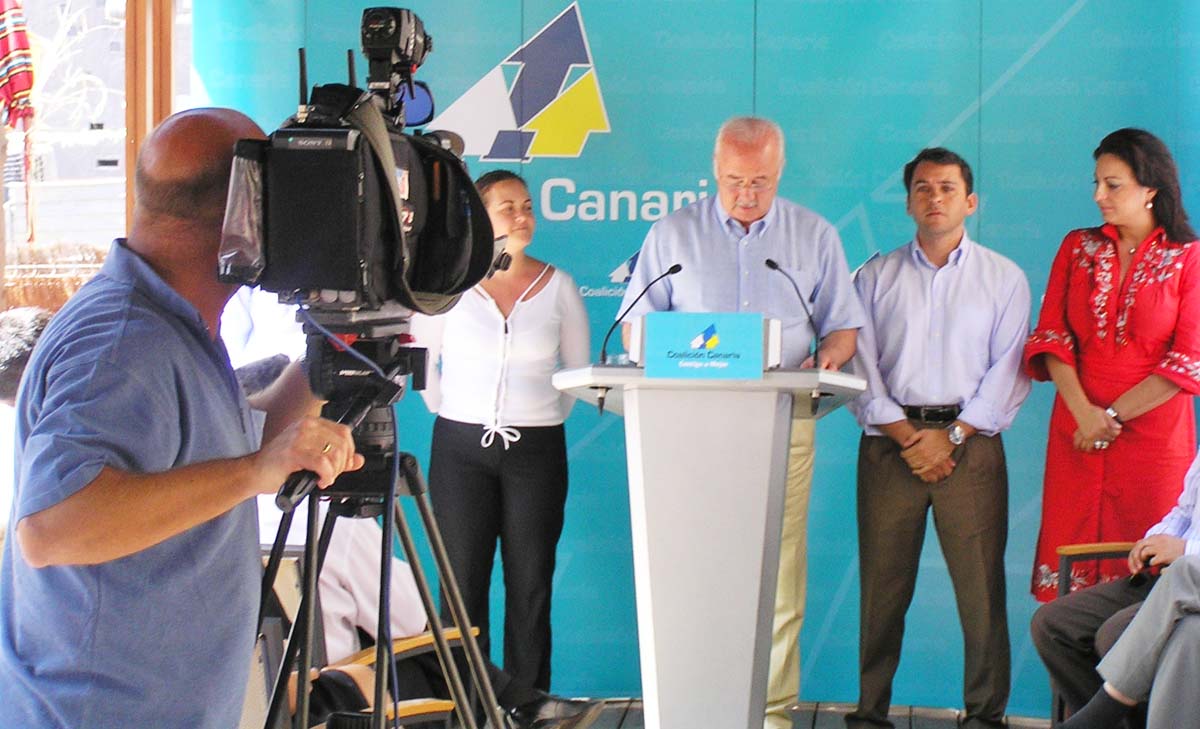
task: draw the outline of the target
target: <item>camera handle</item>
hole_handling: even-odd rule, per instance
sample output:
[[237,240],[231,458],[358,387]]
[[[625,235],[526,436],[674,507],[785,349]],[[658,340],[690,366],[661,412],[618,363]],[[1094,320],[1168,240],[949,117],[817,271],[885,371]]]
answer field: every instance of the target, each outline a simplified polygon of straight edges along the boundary
[[[275,499],[276,506],[288,516],[300,502],[314,490],[318,482],[318,477],[313,471],[303,470],[291,474],[280,488]],[[335,420],[339,423],[346,424],[355,430],[359,426],[379,401],[391,401],[376,397],[359,396],[353,400],[342,415]],[[398,385],[387,381],[388,386],[396,389],[396,395],[400,389]]]

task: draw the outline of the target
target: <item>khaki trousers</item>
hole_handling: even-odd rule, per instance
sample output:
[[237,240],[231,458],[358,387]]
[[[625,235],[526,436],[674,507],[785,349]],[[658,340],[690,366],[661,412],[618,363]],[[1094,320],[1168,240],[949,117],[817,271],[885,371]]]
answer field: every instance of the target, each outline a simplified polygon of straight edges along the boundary
[[799,638],[803,622],[806,594],[806,545],[808,508],[813,467],[815,422],[810,418],[794,418],[792,426],[787,469],[787,482],[780,543],[781,547],[767,690],[765,729],[792,729],[793,724],[788,708],[798,700],[800,677]]

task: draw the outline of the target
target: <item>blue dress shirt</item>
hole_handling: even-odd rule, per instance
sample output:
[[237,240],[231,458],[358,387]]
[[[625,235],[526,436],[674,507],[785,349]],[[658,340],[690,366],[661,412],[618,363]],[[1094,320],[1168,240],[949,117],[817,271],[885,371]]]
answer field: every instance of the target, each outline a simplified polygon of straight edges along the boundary
[[962,409],[959,419],[988,436],[1007,429],[1030,390],[1030,380],[1021,372],[1021,358],[1030,316],[1030,291],[1025,275],[1014,262],[974,242],[965,234],[942,268],[932,265],[916,241],[871,259],[855,274],[855,284],[869,323],[861,329],[851,371],[867,380],[867,390],[848,406],[868,435],[881,434],[874,426],[905,420],[903,405],[959,405]]
[[1186,541],[1185,555],[1200,555],[1200,490],[1200,452],[1192,463],[1185,477],[1182,491],[1174,508],[1157,524],[1148,529],[1145,536],[1163,534],[1180,538]]
[[630,318],[654,311],[717,312],[756,312],[783,321],[783,367],[797,367],[807,358],[814,332],[792,286],[780,272],[768,269],[764,261],[770,257],[796,280],[822,337],[834,331],[859,328],[864,322],[862,310],[854,291],[837,230],[822,217],[795,203],[777,197],[765,218],[751,224],[748,231],[729,216],[716,197],[707,197],[656,222],[646,236],[621,305],[621,312],[653,279],[677,263],[683,270],[657,283],[630,312]]

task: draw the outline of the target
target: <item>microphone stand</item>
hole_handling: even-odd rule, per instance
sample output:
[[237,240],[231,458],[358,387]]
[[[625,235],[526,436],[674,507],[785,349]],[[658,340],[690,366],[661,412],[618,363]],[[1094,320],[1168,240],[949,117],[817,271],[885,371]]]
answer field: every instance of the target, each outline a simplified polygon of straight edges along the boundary
[[806,299],[801,292],[799,287],[794,278],[775,261],[770,258],[766,258],[764,263],[770,270],[775,271],[786,277],[793,288],[802,306],[813,333],[813,337],[810,344],[810,355],[812,359],[814,367],[817,367],[817,343],[819,336],[819,332],[816,326]]
[[[794,278],[773,259],[767,258],[764,262],[766,267],[783,275],[791,284],[802,306],[813,333],[810,345],[810,355],[814,368],[819,368],[817,357],[819,332],[816,326],[807,301]],[[811,413],[815,416],[818,409],[820,398],[822,394],[819,389],[814,388],[811,393]]]
[[[608,361],[607,354],[607,345],[615,329],[620,325],[631,310],[648,292],[655,284],[668,276],[678,273],[682,270],[682,266],[677,263],[671,266],[664,272],[653,279],[639,294],[618,316],[608,330],[602,342],[599,359],[601,365],[606,365]],[[597,402],[599,413],[603,415],[606,395],[610,388],[604,387],[598,388]]]

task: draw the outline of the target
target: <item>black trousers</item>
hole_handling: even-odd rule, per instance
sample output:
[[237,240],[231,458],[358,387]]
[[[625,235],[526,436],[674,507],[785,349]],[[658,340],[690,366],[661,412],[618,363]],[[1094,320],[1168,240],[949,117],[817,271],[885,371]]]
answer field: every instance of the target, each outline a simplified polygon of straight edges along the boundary
[[[436,653],[429,652],[396,661],[392,665],[394,682],[389,680],[388,690],[396,701],[432,698],[453,699]],[[333,711],[363,711],[369,702],[350,677],[341,671],[324,671],[314,682],[310,706],[310,726],[316,726],[326,722]],[[514,685],[510,677],[488,661],[485,667],[501,708],[510,709],[541,698],[537,691]],[[482,705],[473,689],[473,682],[462,649],[453,649],[453,656],[461,677],[474,701],[473,710],[478,723],[482,725],[486,720]],[[425,722],[405,725],[410,729],[444,729],[446,722]]]
[[[521,437],[506,449],[500,436],[487,448],[480,446],[484,427],[438,417],[434,425],[429,480],[433,508],[472,624],[480,629],[481,647],[486,655],[489,650],[489,592],[496,544],[499,539],[505,588],[504,669],[516,684],[549,691],[551,660],[551,594],[557,544],[562,531],[568,478],[564,426],[519,427]],[[443,614],[449,614],[443,598]]]
[[1137,586],[1128,579],[1118,579],[1079,590],[1045,604],[1035,612],[1031,625],[1032,641],[1047,668],[1052,686],[1060,692],[1069,715],[1082,707],[1101,687],[1103,680],[1096,670],[1096,666],[1125,630],[1158,578],[1152,576]]
[[929,510],[933,510],[934,524],[953,584],[964,642],[964,727],[1001,727],[1010,686],[1010,649],[1007,623],[1004,560],[1007,532],[1007,471],[1001,438],[976,435],[954,450],[957,466],[947,479],[931,485],[914,476],[900,456],[900,447],[887,436],[862,436],[859,449],[857,510],[860,559],[860,694],[857,710],[846,717],[847,727],[892,727],[888,717],[894,675],[899,662],[906,613],[912,601]]

